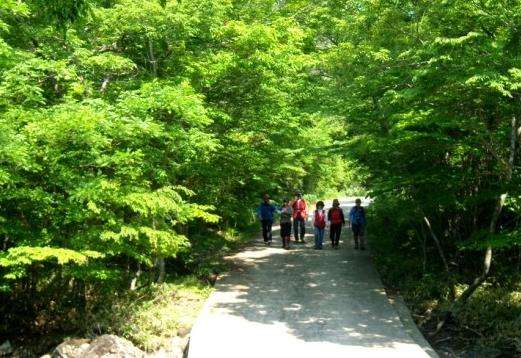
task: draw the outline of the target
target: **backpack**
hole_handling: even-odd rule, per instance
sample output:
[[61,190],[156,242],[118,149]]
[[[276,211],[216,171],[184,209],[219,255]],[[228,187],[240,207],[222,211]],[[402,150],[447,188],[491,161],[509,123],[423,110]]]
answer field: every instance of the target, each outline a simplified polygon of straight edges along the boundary
[[306,207],[304,200],[300,199],[299,200],[294,202],[292,206],[292,207],[294,211],[294,217],[298,219],[300,219],[304,218],[304,214],[303,212],[305,211]]
[[363,206],[358,208],[356,206],[353,211],[353,224],[358,224],[356,225],[363,224],[364,222],[364,218],[365,214]]
[[331,223],[334,224],[341,224],[343,220],[342,219],[342,209],[338,208],[332,208],[331,211]]
[[323,210],[317,210],[315,211],[314,226],[321,229],[325,228],[326,224],[325,215]]

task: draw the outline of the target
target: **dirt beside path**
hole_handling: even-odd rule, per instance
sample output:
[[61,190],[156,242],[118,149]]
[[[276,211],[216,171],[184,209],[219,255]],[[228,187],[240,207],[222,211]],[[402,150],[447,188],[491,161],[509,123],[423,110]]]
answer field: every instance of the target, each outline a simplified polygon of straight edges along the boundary
[[[249,247],[231,258],[237,263],[236,269],[220,280],[192,330],[188,358],[199,358],[304,357],[426,357],[430,356],[408,334],[397,313],[388,300],[381,282],[371,263],[368,252],[355,250],[349,240],[348,229],[344,227],[339,250],[332,250],[326,231],[324,250],[314,250],[311,224],[309,222],[306,245],[292,243],[293,249],[289,251],[282,250],[278,231],[274,231],[274,242],[272,247],[265,247],[260,238]],[[346,215],[353,202],[347,199],[341,203]]]

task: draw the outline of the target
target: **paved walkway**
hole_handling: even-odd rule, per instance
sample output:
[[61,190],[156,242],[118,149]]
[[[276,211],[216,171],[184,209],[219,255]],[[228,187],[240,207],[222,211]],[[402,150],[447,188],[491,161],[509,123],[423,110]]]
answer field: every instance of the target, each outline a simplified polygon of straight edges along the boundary
[[[407,334],[396,312],[388,301],[380,280],[371,263],[367,251],[356,251],[348,239],[347,229],[344,229],[339,250],[332,250],[327,239],[325,248],[321,251],[313,250],[313,237],[309,233],[306,245],[293,245],[293,250],[286,251],[279,247],[280,240],[275,230],[273,247],[265,247],[261,239],[257,239],[251,247],[232,257],[237,264],[236,269],[217,283],[215,292],[211,296],[192,330],[188,358],[242,358],[261,357],[265,358],[348,357],[429,357]],[[342,203],[345,213],[354,204],[346,199]]]

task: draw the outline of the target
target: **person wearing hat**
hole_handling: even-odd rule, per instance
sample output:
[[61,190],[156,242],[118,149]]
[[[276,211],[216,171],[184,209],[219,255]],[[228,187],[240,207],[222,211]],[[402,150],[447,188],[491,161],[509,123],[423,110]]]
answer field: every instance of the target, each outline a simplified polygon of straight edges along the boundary
[[295,194],[295,199],[292,204],[293,214],[293,222],[295,242],[299,242],[299,238],[302,243],[305,243],[304,236],[305,238],[305,224],[307,219],[308,213],[307,205],[306,201],[302,197],[301,192],[297,191]]
[[264,194],[263,198],[263,202],[261,203],[257,209],[257,214],[262,226],[262,233],[265,245],[271,245],[272,239],[272,229],[274,214],[277,210],[275,206],[271,204],[270,200],[270,196],[268,194]]

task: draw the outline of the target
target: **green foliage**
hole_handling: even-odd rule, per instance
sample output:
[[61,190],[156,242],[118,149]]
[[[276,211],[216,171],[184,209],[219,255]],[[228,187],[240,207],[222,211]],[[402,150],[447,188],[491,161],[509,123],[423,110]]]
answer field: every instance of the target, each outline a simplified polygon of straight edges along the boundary
[[[346,165],[340,152],[331,149],[344,132],[341,118],[321,112],[313,99],[325,91],[310,74],[320,61],[309,51],[309,34],[299,21],[286,13],[286,8],[263,0],[246,7],[240,2],[207,0],[185,1],[130,0],[102,1],[6,1],[0,3],[0,286],[2,298],[11,303],[0,308],[0,335],[20,331],[41,332],[73,330],[80,326],[78,315],[94,313],[108,288],[145,287],[165,276],[193,272],[206,279],[217,267],[221,256],[243,241],[240,231],[250,227],[254,218],[252,211],[265,191],[280,199],[298,188],[319,195],[346,190],[353,166]],[[124,329],[127,335],[145,346],[148,339]],[[59,317],[72,317],[67,323]]]
[[147,351],[157,350],[161,348],[169,348],[171,338],[181,330],[185,331],[191,327],[210,292],[211,288],[203,284],[196,278],[192,276],[187,277],[160,285],[153,285],[140,292],[126,292],[121,295],[109,298],[110,304],[104,306],[95,316],[90,317],[87,329],[97,333],[101,330],[107,333],[116,334],[132,341],[139,347]]
[[[338,138],[349,160],[363,170],[362,182],[374,200],[369,226],[376,262],[386,282],[402,291],[415,307],[434,308],[447,309],[453,285],[466,288],[483,270],[483,250],[490,245],[494,251],[490,280],[510,280],[519,264],[520,180],[519,132],[521,113],[519,103],[521,96],[519,89],[521,3],[517,1],[369,1],[320,1],[314,2],[292,1],[290,6],[301,23],[305,24],[308,36],[306,42],[317,54],[314,80],[321,94],[320,112],[343,117],[344,133]],[[497,222],[490,227],[498,197],[506,194],[509,198]],[[481,334],[504,335],[497,324],[490,332],[474,327]],[[432,234],[437,237],[447,262],[449,274],[436,245]],[[424,217],[431,223],[432,233],[425,223]],[[505,345],[505,351],[511,353],[511,345]],[[489,307],[491,312],[498,308],[497,304]],[[512,151],[512,139],[518,143]],[[477,309],[470,314],[480,314]]]

